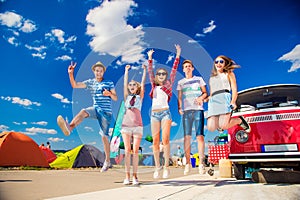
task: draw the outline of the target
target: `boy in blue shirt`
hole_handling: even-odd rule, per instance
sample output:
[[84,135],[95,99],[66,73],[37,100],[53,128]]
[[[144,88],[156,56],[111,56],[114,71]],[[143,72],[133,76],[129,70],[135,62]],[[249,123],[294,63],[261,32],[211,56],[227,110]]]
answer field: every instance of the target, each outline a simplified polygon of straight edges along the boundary
[[102,137],[102,139],[104,146],[104,150],[106,157],[105,161],[101,170],[101,172],[107,171],[110,165],[110,148],[109,144],[108,133],[110,124],[112,117],[112,100],[117,101],[117,96],[113,82],[109,80],[104,79],[103,76],[107,68],[100,62],[98,62],[92,66],[92,71],[94,72],[95,78],[86,80],[82,82],[77,82],[74,77],[74,68],[76,67],[76,63],[71,62],[68,68],[68,71],[70,82],[73,88],[85,88],[90,90],[93,100],[93,106],[86,108],[82,109],[73,119],[70,124],[60,115],[57,118],[57,122],[59,126],[65,135],[69,136],[72,130],[82,122],[84,118],[90,118],[97,119],[101,128],[99,132]]

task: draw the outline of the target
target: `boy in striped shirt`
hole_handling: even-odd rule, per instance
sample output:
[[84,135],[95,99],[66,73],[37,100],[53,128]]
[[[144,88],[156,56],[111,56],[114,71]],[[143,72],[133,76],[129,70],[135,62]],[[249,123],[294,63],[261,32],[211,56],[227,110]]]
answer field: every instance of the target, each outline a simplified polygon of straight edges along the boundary
[[98,62],[92,66],[92,70],[96,78],[86,80],[82,82],[77,82],[74,77],[74,68],[76,67],[76,63],[71,62],[70,66],[68,68],[70,82],[73,88],[84,88],[90,90],[93,100],[93,106],[86,108],[82,109],[73,119],[70,124],[60,115],[57,118],[57,122],[59,126],[65,135],[69,136],[72,130],[82,122],[84,118],[90,118],[97,119],[101,128],[99,132],[102,137],[102,139],[104,146],[104,150],[106,157],[105,161],[101,170],[101,172],[107,171],[110,165],[110,148],[109,144],[108,133],[110,124],[112,117],[112,100],[117,101],[117,96],[113,82],[109,80],[104,79],[103,76],[107,68],[100,62]]

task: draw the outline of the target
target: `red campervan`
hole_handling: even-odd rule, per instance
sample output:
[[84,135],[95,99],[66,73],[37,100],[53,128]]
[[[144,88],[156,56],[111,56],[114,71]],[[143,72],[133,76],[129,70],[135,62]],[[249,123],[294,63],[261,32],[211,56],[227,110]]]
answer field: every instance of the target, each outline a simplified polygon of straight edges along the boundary
[[234,174],[237,179],[245,179],[245,169],[249,167],[252,168],[287,168],[300,171],[300,85],[296,84],[280,84],[257,87],[245,90],[239,92],[237,103],[238,109],[233,113],[233,117],[243,115],[251,127],[251,132],[247,133],[239,126],[234,126],[228,130],[230,149],[229,159],[233,162],[234,170]]

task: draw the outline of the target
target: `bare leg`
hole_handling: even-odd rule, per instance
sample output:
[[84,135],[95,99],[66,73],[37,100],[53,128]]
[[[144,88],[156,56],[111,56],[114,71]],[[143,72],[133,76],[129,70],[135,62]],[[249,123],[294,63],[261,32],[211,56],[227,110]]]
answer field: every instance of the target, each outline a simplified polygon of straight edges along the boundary
[[225,115],[220,115],[219,119],[220,127],[221,128],[224,130],[226,130],[232,127],[241,123],[242,122],[241,119],[237,118],[231,118],[231,114],[229,113]]
[[170,120],[163,120],[162,123],[162,140],[164,147],[164,159],[165,161],[164,166],[167,167],[169,166],[170,150],[170,130],[172,121]]
[[102,140],[104,145],[104,150],[106,158],[105,159],[106,162],[110,163],[110,148],[109,141],[107,136],[102,136]]
[[152,135],[153,141],[153,152],[155,164],[156,168],[159,168],[160,166],[160,162],[159,155],[160,151],[159,147],[160,141],[160,122],[153,120],[151,122]]
[[184,137],[184,148],[186,160],[186,164],[190,164],[190,159],[191,143],[191,136],[187,135],[185,136]]
[[70,125],[70,131],[71,131],[83,121],[83,119],[88,117],[89,115],[86,111],[82,109],[73,119],[69,125]]
[[204,160],[205,158],[204,151],[205,147],[204,136],[202,135],[198,135],[196,139],[197,139],[198,147],[199,163],[200,164],[204,164]]
[[211,132],[215,131],[219,126],[219,117],[217,116],[212,116],[208,118],[207,121],[207,129]]
[[126,179],[130,180],[130,169],[131,147],[131,137],[130,133],[122,133],[123,141],[124,141],[125,151],[125,169]]
[[138,153],[141,140],[141,138],[142,134],[138,134],[140,135],[136,135],[134,136],[133,147],[133,159],[132,163],[133,167],[133,177],[137,179],[137,175],[138,167],[139,158]]

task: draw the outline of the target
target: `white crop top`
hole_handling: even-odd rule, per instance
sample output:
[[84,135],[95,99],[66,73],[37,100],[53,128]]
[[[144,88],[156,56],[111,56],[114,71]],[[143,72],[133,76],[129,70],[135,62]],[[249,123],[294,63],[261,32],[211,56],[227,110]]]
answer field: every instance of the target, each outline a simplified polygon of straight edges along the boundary
[[168,96],[161,88],[161,86],[157,86],[154,88],[153,97],[152,106],[152,110],[162,109],[167,108],[169,108],[168,101]]

